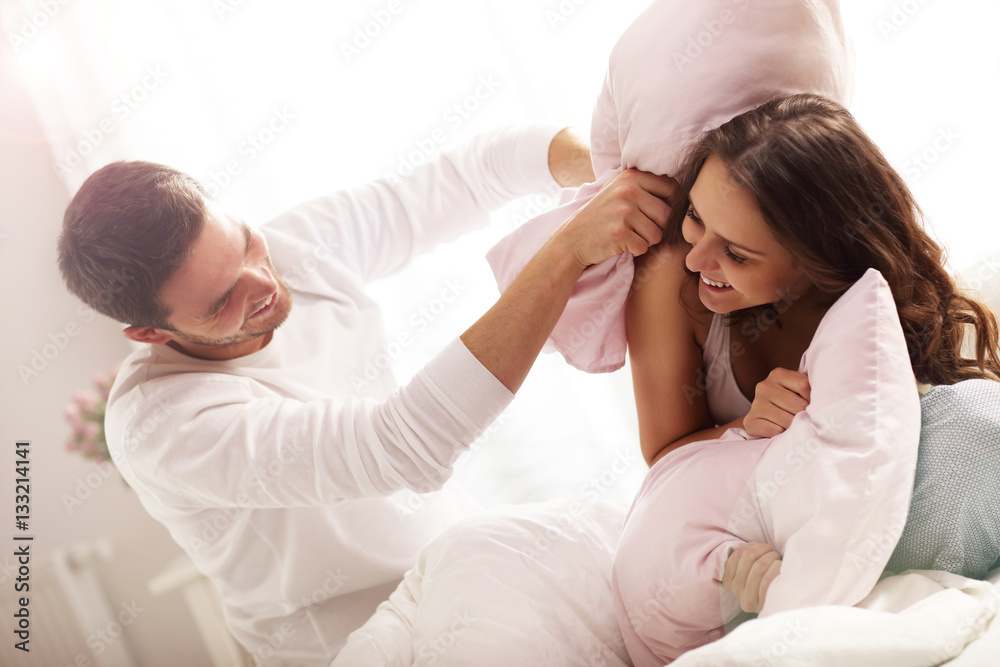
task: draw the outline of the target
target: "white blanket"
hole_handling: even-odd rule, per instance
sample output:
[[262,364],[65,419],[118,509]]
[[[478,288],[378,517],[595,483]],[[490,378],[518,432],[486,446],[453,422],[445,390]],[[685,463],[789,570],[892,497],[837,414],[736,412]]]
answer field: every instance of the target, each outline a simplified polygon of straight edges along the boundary
[[349,637],[347,645],[332,664],[336,667],[466,666],[487,667],[518,667],[524,665],[592,665],[626,667],[630,664],[613,610],[610,581],[612,558],[627,507],[622,504],[565,501],[513,507],[461,522],[429,545],[389,599],[380,605],[371,619]]
[[[822,606],[784,612],[746,622],[721,640],[687,653],[673,663],[671,667],[780,666],[923,667],[947,663],[951,667],[988,667],[1000,664],[1000,592],[998,585],[937,571],[915,570],[882,579],[865,599],[854,607]],[[993,577],[1000,581],[1000,570]]]
[[[466,666],[505,667],[528,665],[625,667],[630,664],[611,604],[610,565],[626,509],[623,505],[566,501],[514,507],[464,521],[427,547],[394,593],[362,628],[353,633],[332,667]],[[824,606],[784,612],[746,622],[726,637],[688,653],[673,663],[674,667],[791,666],[909,667],[947,664],[951,667],[983,667],[1000,664],[1000,569],[989,583],[935,571],[914,571],[884,578],[857,607]]]

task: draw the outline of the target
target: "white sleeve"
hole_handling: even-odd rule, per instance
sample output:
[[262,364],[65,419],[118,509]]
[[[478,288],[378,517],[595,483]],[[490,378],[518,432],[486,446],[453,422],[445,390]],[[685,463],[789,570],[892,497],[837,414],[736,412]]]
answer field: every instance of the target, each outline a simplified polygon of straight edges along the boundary
[[477,135],[468,142],[418,167],[406,177],[386,177],[365,185],[340,191],[305,202],[267,223],[269,234],[294,239],[300,244],[332,251],[367,283],[402,269],[414,256],[489,223],[489,212],[518,197],[559,187],[548,169],[548,149],[552,139],[562,127],[549,123],[528,121]]
[[[328,505],[342,499],[388,495],[402,488],[422,492],[438,489],[451,475],[453,463],[514,398],[477,360],[457,338],[405,385],[382,402],[351,397],[304,401],[275,397],[255,397],[245,378],[220,374],[180,374],[142,385],[142,399],[121,430],[115,427],[124,420],[109,413],[108,437],[118,443],[116,461],[130,483],[142,486],[164,502],[180,508],[187,506],[295,507]],[[156,412],[168,413],[161,420]]]

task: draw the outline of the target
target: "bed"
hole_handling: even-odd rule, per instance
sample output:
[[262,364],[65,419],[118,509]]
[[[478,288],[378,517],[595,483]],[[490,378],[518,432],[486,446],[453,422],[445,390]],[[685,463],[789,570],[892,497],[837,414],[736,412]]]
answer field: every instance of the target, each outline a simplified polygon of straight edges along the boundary
[[[610,575],[616,535],[624,519],[626,506],[603,502],[585,504],[569,501],[511,507],[465,521],[430,546],[391,597],[361,629],[352,634],[345,649],[332,664],[336,667],[463,665],[507,667],[514,665],[631,665],[612,609]],[[957,667],[983,667],[994,664],[1000,652],[1000,572],[998,568],[984,582],[937,571],[912,571],[883,578],[868,597],[856,607],[820,606],[745,621],[723,639],[685,654],[673,663],[676,667],[740,665],[837,665],[899,667],[947,664]]]
[[[461,522],[427,547],[391,597],[383,603],[364,626],[352,634],[333,666],[520,665],[631,665],[614,610],[610,573],[629,504],[613,500],[573,499],[499,507]],[[734,665],[838,665],[975,667],[1000,664],[1000,566],[979,580],[937,570],[910,570],[896,574],[886,572],[863,601],[854,606],[823,605],[784,611],[760,619],[745,614],[717,641],[688,652],[672,663],[678,667]],[[957,276],[996,312],[1000,303],[1000,253],[995,253]],[[672,595],[674,584],[666,580],[659,585],[662,596]],[[648,607],[650,617],[658,612],[655,595]]]

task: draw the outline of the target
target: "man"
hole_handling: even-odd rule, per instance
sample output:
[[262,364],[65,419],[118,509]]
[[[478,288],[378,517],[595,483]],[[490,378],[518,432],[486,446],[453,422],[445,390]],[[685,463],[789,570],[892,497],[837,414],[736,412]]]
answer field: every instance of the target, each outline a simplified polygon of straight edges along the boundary
[[428,494],[420,512],[403,517],[390,496],[399,491],[439,488],[450,475],[453,462],[513,399],[585,267],[625,251],[640,254],[660,240],[673,181],[639,172],[625,171],[563,226],[484,316],[439,354],[405,386],[398,389],[387,372],[368,384],[351,382],[385,345],[379,308],[364,292],[365,283],[401,269],[414,255],[488,221],[487,210],[549,185],[574,186],[593,178],[587,145],[570,131],[525,123],[481,135],[394,183],[382,181],[306,202],[256,230],[215,207],[194,180],[167,167],[139,162],[110,164],[89,177],[68,207],[59,246],[60,267],[69,288],[91,306],[127,325],[125,336],[145,345],[124,362],[108,402],[106,433],[114,461],[151,515],[162,522],[220,593],[231,632],[261,663],[328,664],[347,638],[392,591],[421,548],[460,514],[454,502],[442,493]]

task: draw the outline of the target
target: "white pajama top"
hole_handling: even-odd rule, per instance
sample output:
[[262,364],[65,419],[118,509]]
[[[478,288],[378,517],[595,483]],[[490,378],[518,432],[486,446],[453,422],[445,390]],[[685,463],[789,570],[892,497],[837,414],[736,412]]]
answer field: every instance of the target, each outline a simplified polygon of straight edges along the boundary
[[398,271],[418,254],[489,222],[488,212],[514,198],[555,186],[547,165],[548,146],[558,127],[529,122],[486,133],[428,163],[406,178],[380,181],[306,202],[262,226],[273,264],[289,285],[294,303],[289,317],[261,351],[229,361],[196,360],[165,345],[146,345],[125,359],[111,394],[105,423],[112,458],[149,513],[163,524],[196,565],[217,587],[232,634],[263,664],[329,664],[350,632],[362,624],[414,563],[419,550],[459,516],[462,510],[443,492],[429,493],[414,504],[412,493],[441,488],[457,459],[514,397],[456,338],[402,388],[389,372],[371,373],[371,363],[386,347],[380,309],[365,292],[366,283]]

